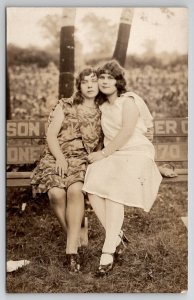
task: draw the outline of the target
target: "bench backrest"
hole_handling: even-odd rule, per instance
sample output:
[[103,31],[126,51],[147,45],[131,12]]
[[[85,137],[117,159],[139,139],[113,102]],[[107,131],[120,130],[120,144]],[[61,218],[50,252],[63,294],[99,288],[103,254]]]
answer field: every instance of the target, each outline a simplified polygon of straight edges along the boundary
[[[32,164],[38,160],[44,144],[45,140],[45,134],[47,126],[47,121],[40,121],[36,120],[32,121],[23,121],[19,120],[15,121],[11,120],[7,122],[7,164]],[[156,151],[156,161],[160,162],[169,161],[178,161],[183,162],[188,160],[187,151],[188,120],[187,118],[176,118],[166,119],[156,119],[154,122],[154,143]]]

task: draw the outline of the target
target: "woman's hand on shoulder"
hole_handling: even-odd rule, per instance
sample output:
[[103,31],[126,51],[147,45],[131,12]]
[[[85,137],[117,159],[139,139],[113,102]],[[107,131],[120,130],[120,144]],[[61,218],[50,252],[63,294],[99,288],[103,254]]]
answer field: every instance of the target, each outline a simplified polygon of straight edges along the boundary
[[98,152],[93,152],[88,155],[88,161],[91,163],[95,162],[104,158],[104,156],[102,152],[103,151],[96,151]]
[[68,164],[66,159],[64,158],[66,157],[61,157],[56,159],[56,163],[55,170],[57,174],[63,178],[66,173],[67,175]]

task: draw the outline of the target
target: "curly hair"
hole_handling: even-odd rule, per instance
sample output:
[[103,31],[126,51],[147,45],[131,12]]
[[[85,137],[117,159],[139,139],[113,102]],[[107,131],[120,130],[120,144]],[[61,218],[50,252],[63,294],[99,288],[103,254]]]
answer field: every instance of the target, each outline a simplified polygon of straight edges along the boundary
[[[105,63],[101,66],[97,68],[97,77],[100,78],[98,77],[102,74],[109,74],[113,76],[115,78],[116,82],[117,93],[118,95],[119,96],[127,91],[126,89],[126,85],[127,83],[125,77],[125,72],[124,70],[116,60],[111,60]],[[107,101],[107,96],[103,94],[100,91],[99,96],[99,104],[100,106],[103,102]]]
[[[74,95],[73,98],[73,104],[82,104],[84,102],[84,98],[81,91],[81,81],[84,80],[84,77],[93,74],[97,76],[97,72],[94,68],[90,67],[87,67],[80,72],[76,78],[75,83],[76,88],[77,90]],[[95,99],[95,103],[96,105],[98,104],[97,97],[97,95]]]

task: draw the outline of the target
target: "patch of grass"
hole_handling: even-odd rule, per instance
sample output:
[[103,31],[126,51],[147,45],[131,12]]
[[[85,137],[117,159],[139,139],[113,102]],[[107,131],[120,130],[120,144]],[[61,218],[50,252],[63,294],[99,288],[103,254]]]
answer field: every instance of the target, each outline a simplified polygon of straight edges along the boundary
[[[129,246],[124,255],[122,264],[116,264],[112,273],[105,278],[96,278],[94,274],[99,262],[104,233],[94,213],[89,213],[89,246],[82,251],[82,273],[78,275],[70,275],[67,271],[65,265],[65,238],[59,225],[51,211],[46,196],[41,196],[33,200],[31,194],[31,190],[8,188],[7,199],[7,260],[16,260],[25,259],[30,260],[30,264],[12,273],[7,273],[6,284],[8,293],[145,293],[179,293],[183,290],[187,290],[187,230],[179,217],[187,215],[187,187],[185,183],[172,185],[166,184],[162,185],[157,199],[150,213],[146,213],[136,208],[126,208],[125,213],[124,230],[130,241]],[[23,213],[21,209],[22,201],[27,203],[26,209]]]

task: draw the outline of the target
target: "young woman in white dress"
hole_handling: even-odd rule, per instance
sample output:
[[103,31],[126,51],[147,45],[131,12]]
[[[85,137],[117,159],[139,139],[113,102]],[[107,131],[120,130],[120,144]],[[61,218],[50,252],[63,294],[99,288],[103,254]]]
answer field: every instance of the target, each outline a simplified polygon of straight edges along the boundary
[[90,202],[106,233],[101,255],[99,268],[97,272],[100,276],[108,273],[113,267],[114,259],[120,245],[123,240],[122,226],[124,219],[124,206],[141,207],[144,211],[149,212],[156,198],[161,180],[162,178],[154,161],[154,157],[155,153],[153,145],[145,135],[147,129],[153,126],[152,121],[152,117],[144,101],[136,94],[132,92],[126,92],[126,82],[123,68],[116,61],[112,60],[99,67],[97,72],[99,88],[102,94],[100,101],[101,119],[101,124],[104,135],[104,148],[100,151],[89,154],[88,159],[91,164],[88,167],[85,178],[83,190],[88,193]]

